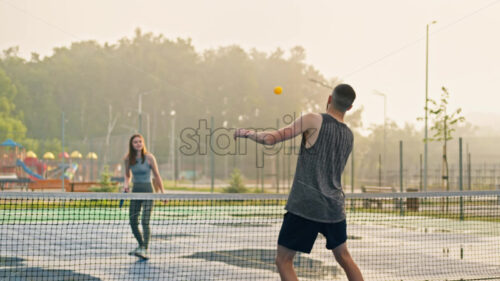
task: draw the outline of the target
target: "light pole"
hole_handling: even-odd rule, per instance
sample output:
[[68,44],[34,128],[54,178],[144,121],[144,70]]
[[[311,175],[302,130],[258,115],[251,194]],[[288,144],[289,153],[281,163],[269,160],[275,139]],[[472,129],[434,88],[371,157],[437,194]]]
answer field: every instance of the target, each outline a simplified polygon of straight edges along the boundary
[[429,26],[436,23],[436,21],[432,21],[432,22],[427,24],[426,27],[426,55],[425,78],[425,125],[424,148],[424,181],[423,188],[424,186],[424,191],[427,191],[427,184],[428,162],[428,108],[428,56],[429,34]]
[[[384,99],[384,118],[383,137],[383,160],[381,164],[381,170],[383,170],[382,167],[386,162],[386,127],[387,113],[386,108],[387,110],[387,98],[386,94],[383,93],[378,91],[374,91],[373,94],[375,95],[382,96]],[[384,179],[385,177],[385,172],[384,174]]]

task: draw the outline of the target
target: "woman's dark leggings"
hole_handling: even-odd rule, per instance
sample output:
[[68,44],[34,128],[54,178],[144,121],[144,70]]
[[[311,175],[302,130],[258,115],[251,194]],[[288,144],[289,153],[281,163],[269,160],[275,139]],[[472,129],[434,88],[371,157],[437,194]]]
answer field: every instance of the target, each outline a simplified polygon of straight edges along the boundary
[[[130,205],[129,214],[129,218],[130,224],[133,234],[141,247],[148,248],[149,241],[151,236],[149,224],[154,203],[152,200],[131,200]],[[132,192],[144,192],[149,193],[153,192],[151,183],[134,183],[133,187]],[[138,227],[139,223],[139,218],[141,211],[142,207],[142,215],[141,222],[143,230],[143,234],[142,235]]]

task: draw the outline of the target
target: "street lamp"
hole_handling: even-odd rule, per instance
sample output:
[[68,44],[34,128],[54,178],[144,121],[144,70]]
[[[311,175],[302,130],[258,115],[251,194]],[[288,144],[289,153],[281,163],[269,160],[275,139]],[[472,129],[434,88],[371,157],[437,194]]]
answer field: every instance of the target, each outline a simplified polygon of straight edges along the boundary
[[428,163],[428,146],[427,142],[428,138],[428,57],[429,35],[429,26],[436,23],[436,21],[432,21],[432,22],[427,24],[426,27],[426,56],[425,79],[425,126],[424,149],[424,191],[427,191],[427,183]]
[[[384,119],[383,138],[383,161],[380,166],[381,166],[380,169],[382,170],[382,165],[386,163],[386,128],[387,112],[386,110],[387,106],[387,98],[386,94],[383,93],[378,91],[374,91],[373,94],[378,96],[382,96],[384,99]],[[384,174],[384,179],[385,177],[385,172]],[[380,181],[379,184],[380,185],[381,185]]]

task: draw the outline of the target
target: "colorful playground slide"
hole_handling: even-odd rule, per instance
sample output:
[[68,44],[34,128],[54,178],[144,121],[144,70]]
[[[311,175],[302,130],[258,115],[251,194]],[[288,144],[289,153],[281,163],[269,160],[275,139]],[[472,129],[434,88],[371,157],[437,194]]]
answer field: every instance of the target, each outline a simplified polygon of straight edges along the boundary
[[19,159],[16,160],[16,165],[22,167],[22,168],[27,174],[35,179],[43,179],[43,176],[37,174],[27,167],[24,162]]

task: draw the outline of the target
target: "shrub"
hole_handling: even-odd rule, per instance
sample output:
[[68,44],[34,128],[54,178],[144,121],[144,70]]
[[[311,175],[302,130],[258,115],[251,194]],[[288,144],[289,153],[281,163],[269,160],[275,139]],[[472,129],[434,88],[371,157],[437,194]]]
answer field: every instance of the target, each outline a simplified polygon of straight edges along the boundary
[[235,168],[232,173],[231,175],[231,179],[229,183],[229,186],[223,189],[223,192],[228,193],[243,193],[247,192],[247,188],[244,186],[240,171],[239,170]]
[[104,170],[101,174],[101,178],[98,186],[94,186],[90,187],[90,191],[93,192],[116,192],[118,191],[118,187],[117,183],[112,182],[111,179],[112,175],[109,171],[109,167],[108,166],[104,166]]

